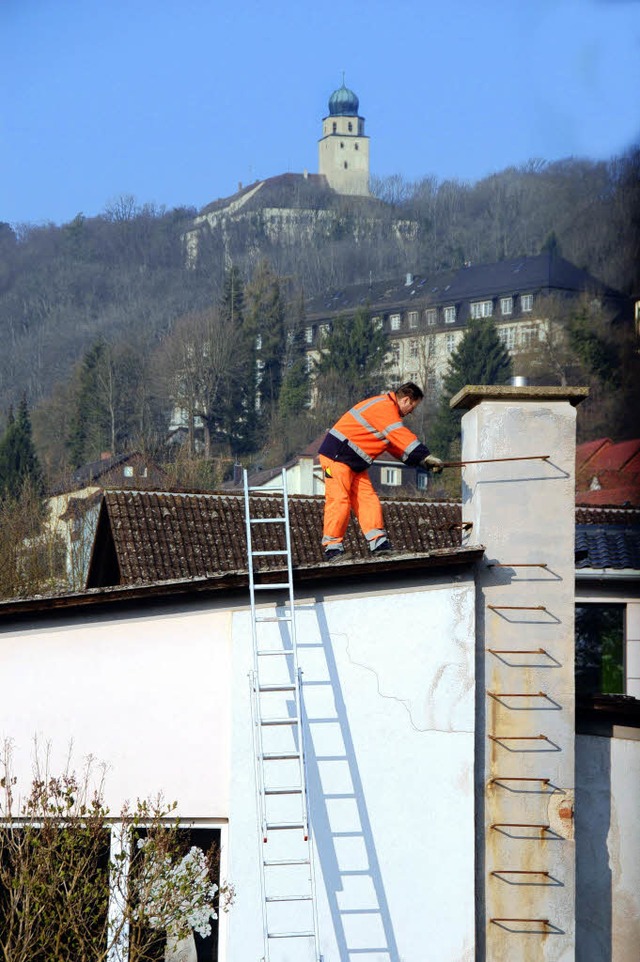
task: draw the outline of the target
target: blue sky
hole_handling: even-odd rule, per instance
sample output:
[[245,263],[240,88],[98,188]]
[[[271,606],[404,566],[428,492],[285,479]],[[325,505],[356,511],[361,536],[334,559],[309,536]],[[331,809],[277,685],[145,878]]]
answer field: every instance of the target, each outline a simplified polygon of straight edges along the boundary
[[356,92],[371,140],[371,171],[380,176],[398,173],[412,180],[428,175],[474,181],[490,173],[537,158],[551,161],[570,156],[607,159],[640,142],[640,0],[374,0],[310,3],[299,0],[0,0],[0,222],[64,223],[80,212],[93,217],[122,194],[134,195],[140,204],[201,206],[234,192],[239,184],[289,171],[317,171],[317,143],[330,94],[343,81]]

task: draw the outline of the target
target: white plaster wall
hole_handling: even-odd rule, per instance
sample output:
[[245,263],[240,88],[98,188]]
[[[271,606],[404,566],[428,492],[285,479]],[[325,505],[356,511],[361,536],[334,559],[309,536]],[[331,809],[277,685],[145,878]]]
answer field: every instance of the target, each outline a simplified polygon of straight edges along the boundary
[[[307,754],[312,817],[317,850],[321,953],[325,962],[343,962],[355,950],[380,949],[360,956],[370,962],[424,962],[425,958],[459,962],[474,959],[474,815],[473,786],[474,714],[474,584],[467,581],[353,597],[344,594],[298,602],[298,639],[311,744]],[[248,673],[251,665],[248,614],[237,613],[234,620],[234,684],[229,871],[239,893],[229,923],[229,961],[236,962],[261,957],[261,917],[257,887],[259,857],[253,785]],[[304,959],[292,951],[277,958]]]
[[50,768],[56,774],[63,768],[71,745],[73,768],[80,771],[88,754],[107,764],[106,801],[114,813],[120,810],[123,800],[156,796],[160,790],[168,801],[178,800],[180,816],[225,818],[229,813],[230,613],[194,608],[184,612],[166,609],[153,615],[69,618],[63,614],[55,621],[8,628],[0,633],[0,672],[3,680],[0,713],[0,740],[13,740],[14,766],[22,787],[31,781],[34,737],[38,739],[42,753],[50,743]]
[[640,740],[623,737],[607,737],[579,735],[576,740],[577,932],[576,957],[582,962],[637,962],[640,939],[640,833],[638,829],[638,799],[640,795]]

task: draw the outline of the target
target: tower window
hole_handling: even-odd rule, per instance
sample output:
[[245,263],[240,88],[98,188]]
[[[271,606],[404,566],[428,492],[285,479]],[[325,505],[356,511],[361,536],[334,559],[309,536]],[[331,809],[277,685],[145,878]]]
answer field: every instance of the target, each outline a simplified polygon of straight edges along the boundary
[[344,169],[347,169],[348,168],[348,164],[345,160],[344,165]]
[[337,132],[337,123],[335,122],[333,122],[332,127],[332,132],[335,133]]
[[344,142],[341,141],[340,144],[340,148],[343,149],[344,147]]
[[358,143],[355,143],[354,147],[356,151],[360,148],[359,147]]
[[352,122],[350,120],[348,123],[348,131],[351,132],[353,128]]

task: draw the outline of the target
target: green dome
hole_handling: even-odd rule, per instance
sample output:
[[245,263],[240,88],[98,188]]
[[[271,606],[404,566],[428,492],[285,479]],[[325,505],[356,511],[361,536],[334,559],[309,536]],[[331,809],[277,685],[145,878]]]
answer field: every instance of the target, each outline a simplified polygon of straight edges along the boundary
[[332,116],[358,116],[359,100],[355,93],[346,87],[343,82],[341,87],[333,92],[329,100],[329,114]]

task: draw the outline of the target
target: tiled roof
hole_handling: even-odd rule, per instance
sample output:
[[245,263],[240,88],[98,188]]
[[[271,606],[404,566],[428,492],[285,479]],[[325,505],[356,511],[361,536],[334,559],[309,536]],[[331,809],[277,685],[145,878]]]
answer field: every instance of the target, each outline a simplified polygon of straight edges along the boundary
[[586,568],[595,569],[640,569],[640,529],[613,525],[583,525],[576,529],[576,552],[577,556],[576,567],[580,569]]
[[[184,494],[140,491],[108,491],[104,493],[87,588],[117,584],[137,585],[184,579],[215,577],[231,573],[246,573],[246,543],[243,496],[231,494]],[[460,553],[460,504],[397,499],[383,501],[386,523],[398,555],[412,554],[445,558]],[[576,512],[576,536],[577,566],[581,568],[640,568],[640,510],[577,507]],[[326,565],[320,544],[324,498],[320,496],[292,496],[289,500],[294,568]],[[284,548],[283,529],[280,525],[253,525],[254,551]],[[351,521],[344,544],[352,564],[370,560],[369,551],[356,523]],[[279,496],[253,495],[252,516],[270,518],[282,513]],[[267,571],[283,566],[281,558],[257,558],[256,570]]]
[[640,439],[630,440],[614,443],[609,438],[604,438],[579,445],[576,450],[576,500],[578,504],[622,505],[626,504],[640,506]]
[[[104,495],[87,586],[94,587],[110,584],[135,584],[200,577],[211,577],[231,572],[246,572],[246,542],[243,497],[229,494],[184,494],[132,491],[110,491]],[[395,549],[403,553],[453,555],[460,551],[460,510],[457,504],[410,501],[382,501]],[[323,497],[292,496],[289,501],[293,564],[297,567],[325,564],[321,543]],[[284,548],[283,526],[253,524],[254,550]],[[345,549],[353,561],[370,560],[368,548],[356,524],[352,520],[345,539]],[[253,497],[252,516],[269,518],[281,514],[281,498],[258,495]],[[257,558],[257,571],[282,567],[282,558]],[[105,567],[106,557],[114,559],[107,573]],[[109,580],[117,569],[118,581]]]

